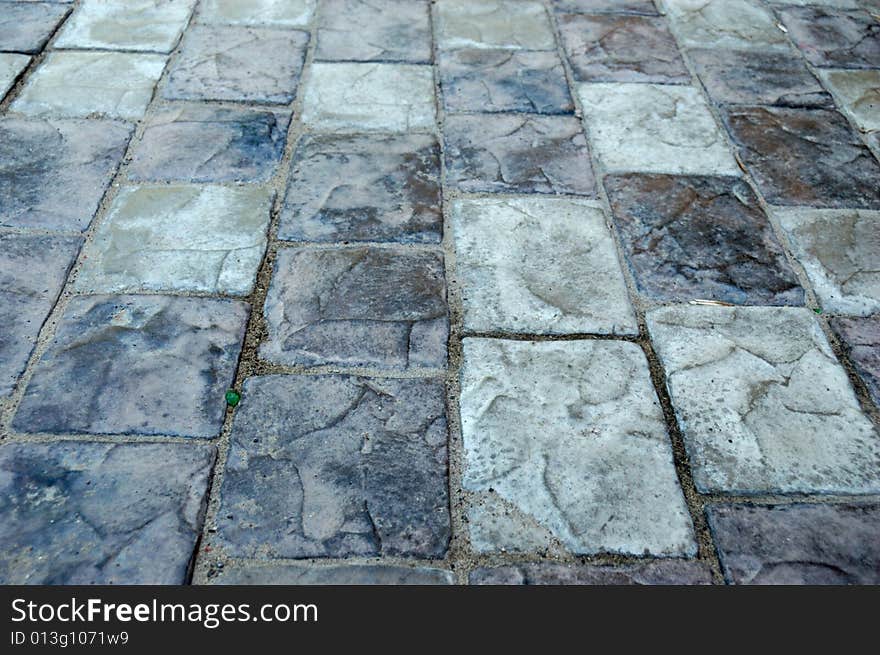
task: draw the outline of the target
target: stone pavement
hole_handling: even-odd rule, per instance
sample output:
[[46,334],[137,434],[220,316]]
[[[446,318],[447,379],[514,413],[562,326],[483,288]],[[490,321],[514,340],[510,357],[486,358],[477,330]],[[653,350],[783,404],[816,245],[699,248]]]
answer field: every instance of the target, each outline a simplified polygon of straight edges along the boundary
[[880,583],[880,1],[860,0],[0,0],[0,583],[217,583],[556,584]]

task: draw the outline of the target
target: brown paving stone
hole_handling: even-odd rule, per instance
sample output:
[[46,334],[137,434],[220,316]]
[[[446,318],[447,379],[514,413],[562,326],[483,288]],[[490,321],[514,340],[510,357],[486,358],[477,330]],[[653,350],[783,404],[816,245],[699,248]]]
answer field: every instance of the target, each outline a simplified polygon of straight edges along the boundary
[[835,318],[831,320],[831,326],[843,343],[846,350],[858,373],[865,383],[876,405],[880,406],[880,314],[872,317],[858,318]]
[[823,67],[850,68],[880,68],[880,22],[865,11],[849,11],[826,7],[792,7],[779,11],[782,21],[788,29],[791,37],[812,64]]

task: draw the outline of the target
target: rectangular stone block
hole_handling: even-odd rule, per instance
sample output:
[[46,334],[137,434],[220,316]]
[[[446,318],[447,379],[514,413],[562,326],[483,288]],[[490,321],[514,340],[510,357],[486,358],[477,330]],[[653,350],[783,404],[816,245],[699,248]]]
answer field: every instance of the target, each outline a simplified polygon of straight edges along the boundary
[[9,53],[0,53],[0,101],[4,98],[7,92],[11,90],[19,76],[30,63],[30,57],[24,55]]
[[859,129],[865,132],[880,130],[880,70],[849,71],[845,70],[821,70],[820,75],[828,88],[838,99],[840,108],[855,124]]
[[842,343],[847,355],[861,378],[864,382],[875,404],[880,408],[880,315],[866,318],[851,318],[841,317],[831,319],[830,323],[832,328]]
[[658,15],[653,0],[553,0],[553,8],[558,12],[595,14],[602,13],[612,13],[646,15]]
[[32,54],[38,53],[44,46],[57,27],[70,11],[70,5],[39,2],[8,2],[3,5],[0,14],[0,51],[17,52]]
[[237,25],[258,25],[288,27],[303,27],[309,25],[317,5],[317,0],[249,0],[245,2],[238,0],[203,0],[200,4],[197,19],[202,23]]
[[454,585],[454,575],[449,571],[437,568],[384,565],[364,565],[356,564],[327,566],[287,564],[264,564],[237,564],[225,567],[221,573],[211,580],[211,584],[234,585],[431,585]]
[[711,571],[704,563],[686,560],[655,560],[641,564],[618,566],[569,565],[548,563],[479,568],[470,573],[468,582],[472,585],[667,585],[707,585],[712,583]]
[[683,44],[688,47],[704,47],[711,48],[742,47],[760,49],[788,49],[788,45],[785,33],[779,29],[771,11],[762,0],[659,0],[661,5]]
[[438,46],[442,49],[477,48],[495,48],[537,50],[554,50],[556,46],[553,31],[547,14],[541,2],[529,0],[439,0],[435,5],[435,21]]
[[792,7],[779,11],[781,19],[788,29],[789,35],[813,65],[823,67],[862,69],[880,67],[880,22],[866,11],[819,7]]

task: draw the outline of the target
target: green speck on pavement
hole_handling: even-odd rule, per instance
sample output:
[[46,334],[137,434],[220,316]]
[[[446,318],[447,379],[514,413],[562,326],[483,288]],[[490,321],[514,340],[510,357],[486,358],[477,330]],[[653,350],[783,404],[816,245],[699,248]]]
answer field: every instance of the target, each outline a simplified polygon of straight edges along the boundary
[[240,402],[241,396],[237,391],[231,389],[226,391],[225,397],[226,401],[229,406],[234,407]]

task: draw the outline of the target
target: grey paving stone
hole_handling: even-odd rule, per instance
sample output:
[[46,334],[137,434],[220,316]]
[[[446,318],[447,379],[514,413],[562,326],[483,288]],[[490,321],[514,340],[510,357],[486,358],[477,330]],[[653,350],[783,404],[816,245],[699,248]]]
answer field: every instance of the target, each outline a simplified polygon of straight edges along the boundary
[[675,41],[662,18],[626,15],[596,15],[564,14],[559,16],[558,21],[563,43],[576,80],[595,82],[649,82],[673,84],[689,84],[692,78],[685,66]]
[[788,30],[789,35],[813,65],[823,67],[850,68],[880,68],[880,23],[866,11],[849,11],[832,8],[814,7],[789,7],[778,12]]
[[265,306],[268,339],[261,347],[261,355],[271,361],[283,364],[312,366],[331,365],[402,369],[414,367],[445,368],[448,327],[443,258],[438,252],[361,247],[346,249],[285,249],[279,252]]
[[464,327],[470,331],[556,334],[577,333],[636,334],[638,329],[613,240],[600,206],[594,202],[542,197],[532,198],[453,200],[451,210],[451,221],[455,243],[458,281],[461,289]]
[[55,120],[6,118],[0,119],[0,226],[82,231],[88,227],[119,163],[122,159],[131,134],[131,128],[123,123],[95,120]]
[[450,571],[434,568],[385,565],[367,565],[307,566],[291,564],[282,565],[248,564],[226,566],[218,576],[211,580],[212,584],[239,585],[376,585],[454,585],[454,577]]
[[527,564],[489,568],[478,568],[470,573],[469,582],[473,585],[709,585],[713,580],[709,568],[703,563],[685,560],[660,560],[640,564],[620,566],[596,566],[553,564]]
[[215,454],[214,446],[189,444],[127,444],[60,442],[56,443],[8,443],[0,448],[0,536],[5,547],[0,551],[0,581],[4,584],[74,585],[97,584],[185,584],[204,515],[208,483]]
[[374,379],[333,375],[311,376],[275,376],[248,379],[244,385],[242,402],[235,416],[231,444],[220,495],[217,542],[231,556],[285,558],[390,555],[443,558],[450,534],[447,482],[447,438],[444,382],[440,379]]
[[317,5],[317,0],[249,0],[245,2],[238,0],[203,0],[200,4],[198,18],[201,22],[209,23],[239,25],[262,25],[287,27],[306,26],[310,21]]
[[271,191],[254,187],[225,187],[210,185],[164,185],[151,187],[125,187],[116,197],[85,251],[84,260],[76,281],[76,288],[83,292],[184,291],[246,296],[252,289],[266,246],[272,199]]
[[218,436],[225,413],[225,392],[233,380],[248,315],[248,306],[243,302],[202,298],[151,296],[85,296],[72,299],[59,322],[55,336],[38,363],[13,422],[13,429],[23,432],[160,435],[211,438]]
[[306,136],[297,147],[277,237],[297,241],[333,242],[338,241],[391,241],[411,243],[439,243],[442,237],[443,221],[440,203],[440,148],[436,138],[426,135],[378,135],[374,136]]
[[809,585],[880,584],[880,508],[868,505],[818,505],[794,504],[775,506],[724,505],[709,506],[707,513],[726,579],[735,584]]
[[832,328],[842,342],[847,353],[857,372],[866,385],[874,403],[880,407],[880,316],[864,318],[833,318],[830,322]]
[[3,5],[0,15],[0,51],[7,51],[34,54],[41,50],[60,23],[70,10],[70,5],[30,2],[11,2]]
[[740,170],[722,133],[698,90],[692,87],[646,84],[582,84],[578,87],[586,122],[594,149],[609,171],[628,172],[632,171],[683,174],[701,174],[740,175]]
[[434,130],[436,121],[435,112],[433,70],[428,66],[401,64],[364,63],[314,63],[304,87],[302,121],[314,129],[327,132],[357,133],[367,131],[390,132],[405,132],[413,130]]
[[31,61],[29,56],[11,53],[0,53],[0,100],[2,100],[15,83],[17,79]]
[[185,104],[164,108],[146,119],[142,137],[136,145],[128,171],[129,177],[134,180],[161,181],[171,180],[200,182],[265,181],[272,176],[283,154],[290,117],[290,112],[268,109],[219,107],[207,105]]
[[614,13],[648,15],[656,15],[657,11],[653,0],[554,0],[553,5],[554,9],[561,12],[574,13]]
[[772,105],[788,107],[812,107],[833,108],[833,100],[808,69],[802,58],[795,53],[782,51],[695,49],[690,52],[696,71],[713,100],[721,104]]
[[175,46],[189,19],[196,0],[82,0],[64,26],[54,45],[60,48],[93,48],[100,49],[146,51],[169,53]]
[[431,63],[432,57],[428,2],[421,0],[324,0],[319,19],[315,59],[333,61],[375,61],[421,63]]
[[745,305],[803,305],[804,293],[753,191],[741,178],[700,176],[645,175],[606,176],[604,183],[612,204],[614,219],[622,244],[640,291],[659,301],[685,301],[707,299]]
[[223,100],[286,104],[291,103],[295,96],[309,38],[308,33],[295,30],[282,30],[261,28],[196,25],[188,30],[184,36],[179,56],[172,67],[169,78],[163,90],[163,97],[171,99],[210,100]]
[[465,49],[439,52],[439,69],[445,107],[450,112],[520,112],[544,114],[572,113],[574,109],[562,63],[557,53],[546,51],[515,51],[499,49]]
[[880,166],[850,127],[845,118],[837,112],[817,109],[797,109],[762,107],[728,108],[724,115],[726,125],[734,143],[765,198],[771,204],[842,208],[880,209],[880,187],[876,183],[880,176]]
[[787,48],[788,44],[785,33],[778,28],[773,14],[762,0],[659,0],[683,45],[690,47],[724,48],[729,47],[753,47],[758,49]]
[[793,253],[804,268],[823,309],[835,313],[866,315],[880,311],[880,267],[877,262],[880,251],[880,212],[860,210],[819,210],[804,208],[775,209],[775,215],[788,234]]
[[152,97],[154,88],[164,68],[166,60],[164,55],[114,52],[51,51],[30,77],[22,92],[11,106],[11,110],[30,115],[72,117],[93,117],[97,115],[134,121],[142,117]]
[[545,550],[558,543],[575,554],[609,552],[639,555],[681,556],[697,554],[691,523],[678,482],[659,404],[652,387],[646,359],[636,344],[610,341],[524,342],[465,338],[462,375],[461,412],[464,453],[463,488],[471,494],[468,525],[472,547],[481,552]]
[[438,46],[443,49],[470,48],[496,48],[538,50],[555,50],[555,40],[549,18],[541,2],[529,0],[440,0],[435,3],[436,29]]
[[867,132],[880,129],[880,70],[821,70],[820,74],[823,80],[830,90],[839,100],[842,111],[850,117],[860,130]]
[[448,182],[463,192],[496,192],[595,195],[595,182],[586,139],[579,121],[575,117],[560,116],[513,115],[451,115],[446,117],[444,133],[446,148],[445,152]]
[[653,310],[647,314],[648,328],[665,369],[666,379],[691,460],[696,487],[702,492],[765,493],[876,493],[880,488],[880,438],[870,422],[861,412],[846,373],[833,354],[811,311],[805,308],[763,307],[742,308],[679,306]]
[[24,370],[28,359],[34,348],[38,333],[56,301],[81,244],[81,239],[72,237],[44,236],[7,234],[0,236],[0,322],[4,327],[0,340],[0,396],[8,395],[12,391],[16,381]]

